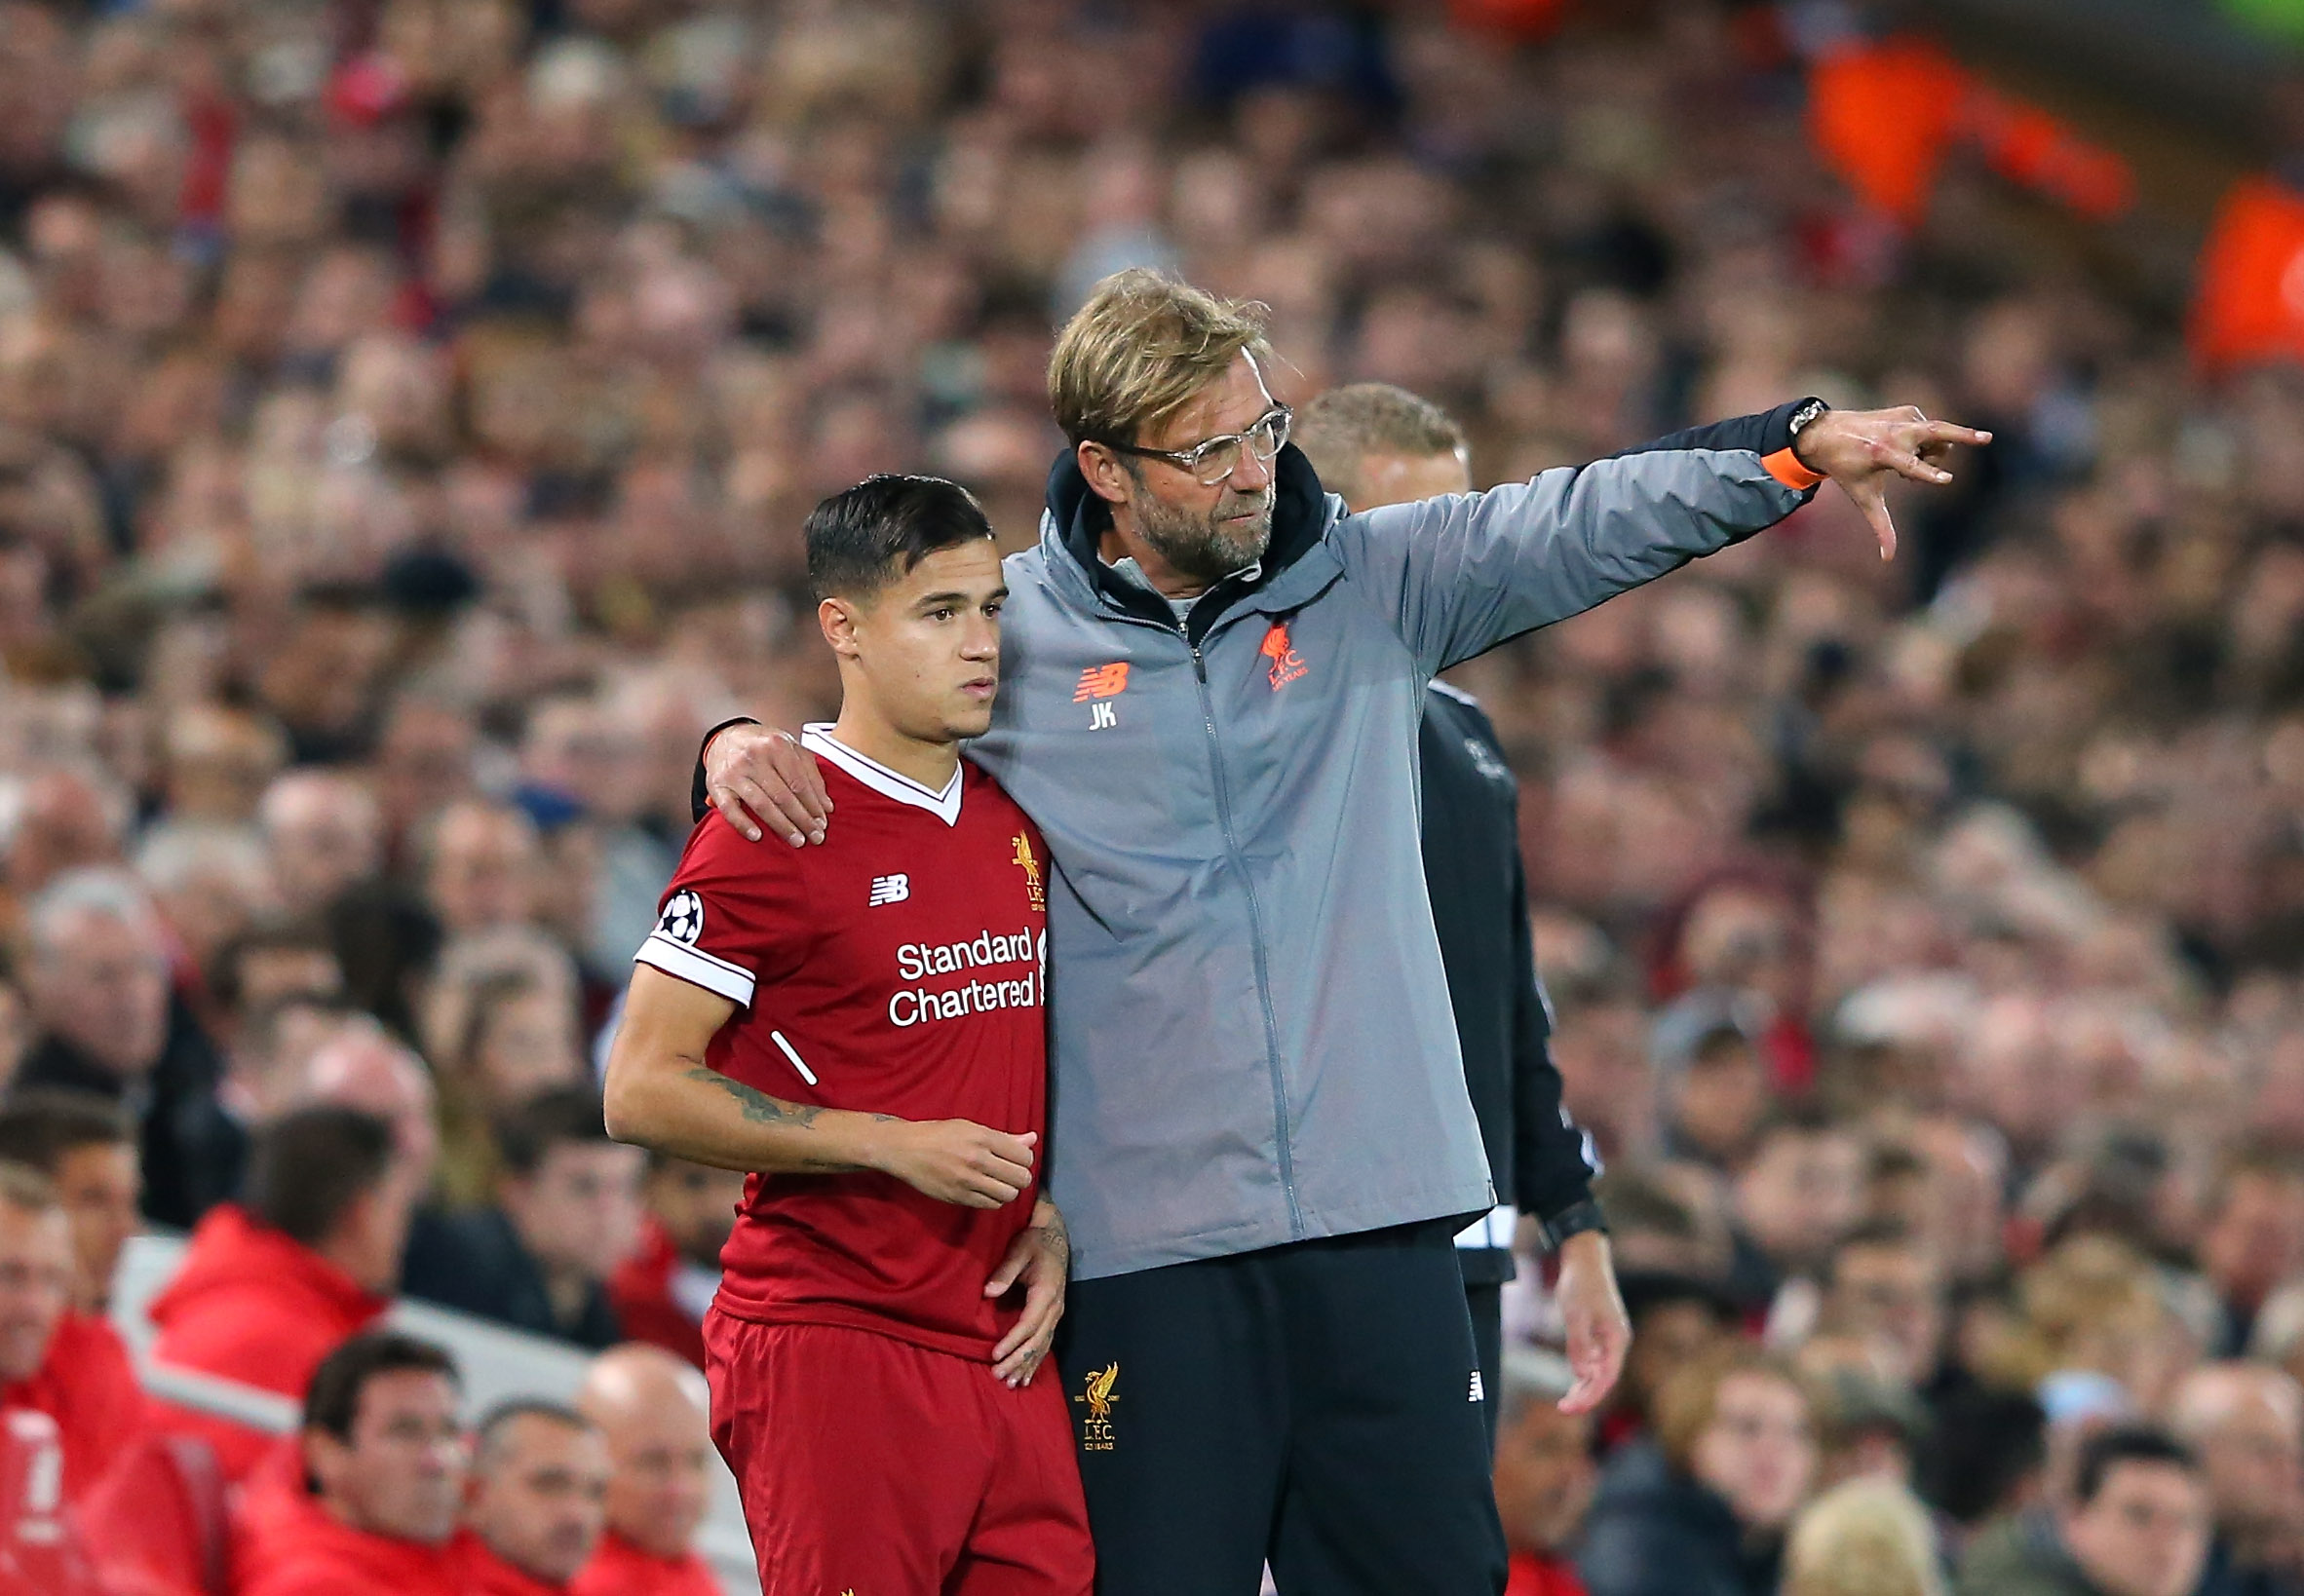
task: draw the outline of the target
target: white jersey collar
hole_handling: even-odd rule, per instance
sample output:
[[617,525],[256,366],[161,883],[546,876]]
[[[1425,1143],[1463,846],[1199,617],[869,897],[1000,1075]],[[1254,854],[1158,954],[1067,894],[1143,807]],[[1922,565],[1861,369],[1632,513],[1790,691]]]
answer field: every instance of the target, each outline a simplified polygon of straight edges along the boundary
[[827,760],[869,788],[896,801],[935,814],[949,826],[956,825],[961,807],[964,772],[958,766],[941,793],[852,749],[832,737],[832,723],[804,724],[800,741],[804,748]]

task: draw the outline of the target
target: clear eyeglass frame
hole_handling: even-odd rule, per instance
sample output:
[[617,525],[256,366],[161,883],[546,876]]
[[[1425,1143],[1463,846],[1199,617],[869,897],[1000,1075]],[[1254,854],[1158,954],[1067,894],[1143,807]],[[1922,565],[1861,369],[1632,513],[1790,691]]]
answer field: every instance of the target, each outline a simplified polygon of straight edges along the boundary
[[1120,453],[1162,461],[1187,473],[1204,486],[1220,484],[1238,471],[1250,450],[1259,463],[1270,463],[1288,439],[1294,414],[1288,405],[1275,404],[1245,432],[1210,437],[1183,451],[1159,450],[1109,441],[1106,446]]

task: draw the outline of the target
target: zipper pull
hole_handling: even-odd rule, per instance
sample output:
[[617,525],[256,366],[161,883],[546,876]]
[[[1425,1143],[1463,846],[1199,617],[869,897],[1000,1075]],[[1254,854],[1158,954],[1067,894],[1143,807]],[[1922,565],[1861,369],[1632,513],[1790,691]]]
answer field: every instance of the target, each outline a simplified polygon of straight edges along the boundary
[[1204,684],[1208,681],[1203,653],[1199,645],[1192,645],[1190,651],[1197,678]]

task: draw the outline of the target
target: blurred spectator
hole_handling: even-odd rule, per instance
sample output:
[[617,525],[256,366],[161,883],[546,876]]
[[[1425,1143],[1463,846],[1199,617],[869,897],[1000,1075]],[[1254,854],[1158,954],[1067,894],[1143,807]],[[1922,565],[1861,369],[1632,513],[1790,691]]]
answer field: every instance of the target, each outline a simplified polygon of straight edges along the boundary
[[1723,1286],[1704,1276],[1655,1269],[1637,1268],[1625,1270],[1618,1278],[1634,1334],[1613,1413],[1628,1423],[1615,1427],[1628,1430],[1652,1422],[1658,1393],[1675,1370],[1703,1361],[1738,1334],[1738,1310]]
[[605,1443],[612,1471],[605,1501],[605,1529],[595,1556],[569,1587],[578,1596],[717,1596],[719,1581],[692,1546],[710,1502],[712,1446],[709,1424],[709,1390],[700,1372],[659,1348],[626,1345],[594,1358],[577,1400],[578,1410],[596,1426]]
[[1963,1553],[1973,1532],[2030,1511],[2040,1504],[2046,1490],[2046,1416],[2039,1403],[2029,1396],[1978,1389],[1947,1402],[1921,1452],[1916,1474],[1925,1497],[1942,1515]]
[[2208,1202],[2198,1250],[2203,1271],[2223,1305],[2226,1318],[2218,1352],[2235,1354],[2246,1348],[2254,1316],[2272,1291],[2282,1280],[2304,1271],[2304,1165],[2290,1155],[2263,1150],[2243,1150],[2227,1160]]
[[383,863],[383,836],[379,810],[367,787],[353,778],[329,771],[297,769],[271,782],[259,803],[257,816],[284,911],[294,918],[317,915],[331,905],[346,889],[374,875]]
[[194,973],[206,971],[222,948],[277,905],[263,847],[250,829],[216,822],[173,819],[147,828],[135,849],[134,868],[174,943],[177,959]]
[[1595,1478],[1592,1455],[1593,1425],[1588,1416],[1563,1414],[1556,1405],[1574,1385],[1573,1373],[1557,1354],[1532,1348],[1508,1349],[1502,1366],[1495,1464],[1496,1501],[1511,1555],[1511,1574],[1505,1596],[1584,1596],[1584,1586],[1568,1557],[1592,1503]]
[[439,1182],[441,1200],[452,1209],[490,1202],[501,1169],[494,1125],[544,1090],[576,1086],[589,1078],[580,1041],[577,975],[567,951],[537,931],[504,928],[455,939],[443,950],[424,1009],[424,1037],[442,1086],[442,1161]]
[[733,1229],[736,1210],[744,1197],[746,1175],[651,1154],[642,1194],[645,1213],[637,1245],[610,1278],[607,1292],[626,1336],[667,1349],[700,1368],[705,1365],[701,1324],[721,1280],[720,1252]]
[[605,1284],[637,1242],[641,1213],[639,1192],[646,1154],[608,1139],[598,1093],[588,1086],[547,1089],[511,1113],[497,1127],[503,1162],[494,1205],[426,1222],[410,1246],[403,1287],[410,1294],[518,1328],[603,1349],[623,1339]]
[[405,1335],[382,1331],[355,1336],[334,1349],[311,1375],[297,1445],[299,1467],[267,1477],[244,1499],[233,1581],[238,1596],[465,1596],[469,1588],[451,1545],[466,1484],[466,1435],[458,1416],[460,1389],[455,1367],[446,1350]]
[[74,765],[57,765],[20,772],[11,779],[0,803],[0,852],[5,857],[5,885],[12,901],[12,919],[60,876],[78,870],[102,868],[120,863],[126,834],[133,818],[130,799],[120,786],[101,775]]
[[1731,1280],[1742,1302],[1765,1309],[1786,1280],[1812,1275],[1824,1264],[1837,1240],[1861,1219],[1862,1148],[1852,1128],[1811,1108],[1782,1113],[1761,1131],[1751,1154],[1733,1179],[1738,1252]]
[[216,1100],[222,1065],[186,1012],[171,1004],[167,948],[156,917],[134,879],[112,871],[79,870],[60,875],[33,901],[26,918],[26,991],[38,1040],[18,1072],[16,1084],[84,1090],[139,1107],[144,1207],[148,1218],[185,1228],[236,1187],[245,1138]]
[[2052,1512],[2020,1514],[1975,1543],[1961,1571],[1960,1590],[1978,1596],[2183,1596],[2194,1590],[2208,1562],[2211,1528],[2208,1491],[2196,1462],[2185,1449],[2157,1429],[2113,1426],[2089,1439],[2081,1449],[2069,1503]]
[[2170,1412],[2170,1428],[2199,1461],[2207,1482],[2215,1536],[2202,1590],[2219,1596],[2279,1596],[2304,1589],[2304,1387],[2278,1369],[2237,1362],[2206,1365],[2193,1371],[2176,1389]]
[[33,1408],[56,1422],[62,1455],[61,1492],[68,1502],[82,1498],[143,1426],[145,1402],[124,1344],[103,1319],[75,1311],[70,1305],[74,1273],[69,1224],[47,1179],[19,1163],[0,1163],[0,1409]]
[[438,1102],[432,1077],[419,1055],[363,1015],[334,1029],[304,1061],[300,1100],[358,1110],[382,1120],[392,1127],[397,1157],[412,1187],[420,1193],[430,1182],[439,1158]]
[[429,904],[450,935],[469,934],[527,925],[535,915],[540,880],[539,841],[534,823],[520,809],[462,799],[443,808],[430,823],[423,842],[423,878]]
[[138,1205],[140,1178],[133,1127],[117,1104],[96,1094],[50,1088],[27,1088],[0,1101],[0,1160],[34,1169],[50,1181],[69,1223],[75,1260],[73,1305],[78,1313],[98,1318],[108,1310],[119,1260],[129,1240],[142,1228]]
[[539,1401],[520,1401],[500,1406],[478,1425],[472,1467],[472,1489],[465,1515],[473,1537],[464,1545],[463,1570],[472,1596],[531,1596],[564,1591],[592,1558],[601,1539],[611,1483],[610,1457],[599,1430],[576,1410]]
[[1822,1325],[1867,1340],[1880,1352],[1886,1377],[1913,1391],[1929,1388],[1938,1375],[1946,1326],[1944,1286],[1934,1261],[1910,1234],[1893,1220],[1862,1225],[1843,1237],[1831,1256],[1823,1283]]
[[[353,1109],[319,1105],[290,1113],[267,1127],[256,1141],[244,1205],[220,1205],[195,1231],[181,1269],[150,1306],[155,1359],[288,1395],[300,1391],[326,1354],[385,1311],[400,1267],[416,1190],[414,1175],[397,1156],[393,1129],[384,1120]],[[262,1454],[263,1440],[234,1425],[186,1417],[179,1426],[211,1438],[231,1476],[245,1475]]]
[[319,923],[270,920],[250,927],[220,945],[206,968],[211,1027],[227,1050],[236,1047],[251,1020],[293,999],[342,999],[345,975],[332,944]]
[[1765,1065],[1752,1039],[1739,1026],[1724,1021],[1698,1032],[1684,1048],[1658,1060],[1658,1072],[1665,1089],[1667,1145],[1669,1152],[1726,1170],[1743,1164],[1767,1118],[1773,1095]]
[[276,726],[250,711],[196,703],[169,715],[163,731],[164,780],[168,807],[174,818],[228,827],[239,827],[255,818],[260,804],[287,760],[288,748]]
[[1945,1584],[1934,1532],[1924,1506],[1901,1486],[1877,1480],[1852,1480],[1828,1491],[1802,1510],[1786,1539],[1784,1596],[1943,1596]]
[[1670,1375],[1656,1399],[1655,1438],[1620,1449],[1603,1470],[1577,1563],[1592,1596],[1764,1596],[1776,1589],[1785,1532],[1812,1489],[1818,1463],[1817,1416],[1803,1377],[1782,1359],[1748,1347],[1727,1347]]

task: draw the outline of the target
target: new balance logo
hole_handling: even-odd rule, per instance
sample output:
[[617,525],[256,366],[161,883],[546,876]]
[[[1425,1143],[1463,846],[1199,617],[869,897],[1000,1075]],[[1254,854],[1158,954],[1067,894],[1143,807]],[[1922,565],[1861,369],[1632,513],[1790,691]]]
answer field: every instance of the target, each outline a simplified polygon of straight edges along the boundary
[[1089,667],[1082,672],[1072,702],[1079,703],[1115,697],[1126,690],[1130,667],[1128,662],[1118,662],[1104,665]]
[[1484,1384],[1482,1374],[1478,1369],[1471,1371],[1468,1401],[1475,1403],[1484,1402]]
[[898,873],[873,878],[869,889],[868,907],[876,907],[905,901],[909,895],[908,874]]

